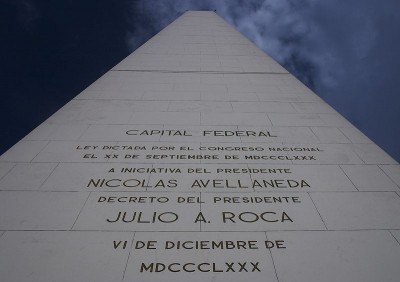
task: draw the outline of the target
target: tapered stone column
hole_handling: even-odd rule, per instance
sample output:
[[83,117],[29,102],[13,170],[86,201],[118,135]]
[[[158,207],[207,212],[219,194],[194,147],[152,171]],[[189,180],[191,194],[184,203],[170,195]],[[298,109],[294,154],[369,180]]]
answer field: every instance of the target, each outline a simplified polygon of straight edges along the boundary
[[400,166],[351,124],[278,64],[213,12],[187,12],[108,72],[0,157],[0,281],[83,281],[146,281],[150,282],[167,281],[280,281],[350,281],[400,281]]

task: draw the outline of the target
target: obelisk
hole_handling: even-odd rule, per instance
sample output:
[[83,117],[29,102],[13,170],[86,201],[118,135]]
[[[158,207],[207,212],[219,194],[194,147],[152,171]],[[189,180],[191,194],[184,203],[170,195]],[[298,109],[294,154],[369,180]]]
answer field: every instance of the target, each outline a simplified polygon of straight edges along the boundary
[[216,281],[289,282],[336,281],[400,281],[400,165],[389,156],[320,98],[213,12],[186,12],[81,93],[0,157],[0,282],[55,281],[81,282],[140,281]]

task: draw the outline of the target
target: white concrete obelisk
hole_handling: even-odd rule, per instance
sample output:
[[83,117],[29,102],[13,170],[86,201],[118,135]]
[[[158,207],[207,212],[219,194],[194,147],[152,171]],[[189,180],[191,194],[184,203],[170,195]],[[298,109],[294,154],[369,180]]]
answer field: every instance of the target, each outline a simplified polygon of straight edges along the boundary
[[400,281],[400,166],[396,162],[305,86],[213,12],[187,12],[117,65],[0,157],[0,282],[57,281],[75,282],[146,281],[219,281],[283,282],[316,281]]

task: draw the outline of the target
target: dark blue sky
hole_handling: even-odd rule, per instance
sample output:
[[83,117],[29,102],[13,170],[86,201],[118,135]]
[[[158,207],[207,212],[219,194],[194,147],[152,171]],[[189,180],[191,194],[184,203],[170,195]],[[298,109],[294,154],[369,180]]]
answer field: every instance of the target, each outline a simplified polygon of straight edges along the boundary
[[131,52],[186,10],[214,10],[294,74],[396,159],[400,162],[400,89],[400,32],[399,1],[389,0],[378,1],[374,0],[327,1],[307,0],[170,0],[141,0],[109,1],[103,0],[0,0],[0,28],[1,32],[0,57],[0,130],[1,134],[0,153],[6,150]]

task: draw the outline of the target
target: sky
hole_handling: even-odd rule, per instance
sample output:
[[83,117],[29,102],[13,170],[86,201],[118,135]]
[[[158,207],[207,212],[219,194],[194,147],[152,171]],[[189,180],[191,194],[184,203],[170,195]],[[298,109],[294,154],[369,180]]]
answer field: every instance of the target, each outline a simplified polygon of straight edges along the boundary
[[0,111],[0,155],[102,75],[184,12],[188,10],[213,10],[303,82],[399,162],[400,160],[400,16],[400,2],[396,0],[350,0],[346,1],[328,0],[126,0],[117,1],[96,0],[0,0]]

